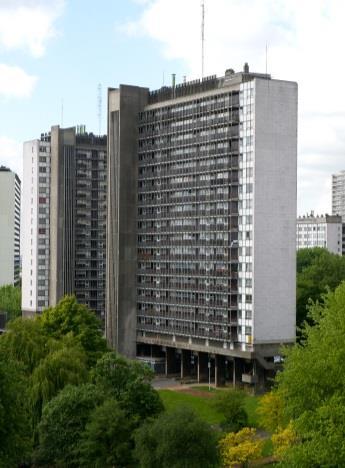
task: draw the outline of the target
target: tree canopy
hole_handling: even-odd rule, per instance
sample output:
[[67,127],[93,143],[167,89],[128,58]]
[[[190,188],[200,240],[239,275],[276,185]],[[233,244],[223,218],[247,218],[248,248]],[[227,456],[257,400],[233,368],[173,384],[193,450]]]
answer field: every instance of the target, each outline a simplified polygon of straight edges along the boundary
[[286,421],[291,421],[299,443],[293,445],[291,449],[286,452],[285,460],[288,466],[345,466],[345,448],[343,442],[345,435],[344,415],[345,411],[345,377],[344,368],[345,346],[345,283],[341,283],[334,292],[329,292],[323,296],[322,302],[313,304],[309,311],[313,326],[307,325],[304,330],[301,343],[286,351],[286,357],[283,371],[277,375],[277,391],[283,402],[283,410]]
[[15,466],[26,458],[31,447],[30,440],[30,428],[28,411],[25,404],[26,400],[25,396],[27,391],[25,384],[25,375],[21,365],[13,361],[8,359],[0,353],[0,468],[7,468],[10,466]]
[[12,285],[5,285],[0,287],[0,312],[7,312],[7,321],[12,320],[21,315],[21,289]]
[[308,308],[310,301],[322,300],[322,295],[327,292],[327,289],[334,290],[341,282],[345,280],[345,257],[331,253],[325,249],[319,248],[302,249],[297,252],[297,289],[296,294],[297,316],[296,325],[300,327],[307,318]]
[[41,317],[38,317],[42,325],[44,332],[55,339],[59,339],[68,334],[72,334],[80,343],[86,352],[90,365],[94,364],[97,360],[107,349],[107,345],[105,340],[102,335],[102,328],[100,320],[96,317],[95,313],[90,310],[84,304],[79,304],[74,296],[65,296],[56,306],[46,309],[43,313]]
[[138,429],[136,436],[136,442],[135,455],[141,468],[198,468],[202,466],[204,468],[209,468],[218,466],[218,456],[216,440],[216,435],[209,425],[198,417],[195,414],[190,408],[186,408],[180,407],[173,411],[166,413],[162,413],[155,421],[146,423]]

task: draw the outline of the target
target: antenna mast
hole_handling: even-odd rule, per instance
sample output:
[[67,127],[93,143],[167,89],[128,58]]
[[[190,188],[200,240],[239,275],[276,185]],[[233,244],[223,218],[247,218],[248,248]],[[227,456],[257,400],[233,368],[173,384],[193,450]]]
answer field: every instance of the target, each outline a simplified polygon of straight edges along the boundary
[[204,0],[202,0],[201,5],[202,18],[201,29],[201,43],[202,41],[201,48],[201,52],[202,58],[201,56],[202,64],[202,71],[201,75],[203,79],[204,75],[204,39],[205,21],[205,7]]
[[99,134],[101,137],[102,127],[102,86],[100,82],[98,85],[98,94],[97,98],[98,110],[98,118],[99,130]]

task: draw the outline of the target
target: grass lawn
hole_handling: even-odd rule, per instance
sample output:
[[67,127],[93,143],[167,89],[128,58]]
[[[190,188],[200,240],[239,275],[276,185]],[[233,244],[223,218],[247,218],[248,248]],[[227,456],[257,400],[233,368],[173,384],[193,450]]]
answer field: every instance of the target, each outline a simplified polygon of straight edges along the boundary
[[[226,390],[210,388],[212,392],[208,393],[208,386],[193,387],[193,389],[205,392],[205,396],[193,395],[181,391],[165,390],[160,390],[159,392],[166,410],[171,410],[179,406],[187,406],[191,408],[204,420],[211,424],[220,424],[223,420],[223,416],[214,407],[213,398],[217,392],[221,392]],[[258,423],[258,418],[255,412],[258,404],[258,398],[253,396],[247,395],[245,401],[245,409],[247,413],[250,427],[257,427]]]

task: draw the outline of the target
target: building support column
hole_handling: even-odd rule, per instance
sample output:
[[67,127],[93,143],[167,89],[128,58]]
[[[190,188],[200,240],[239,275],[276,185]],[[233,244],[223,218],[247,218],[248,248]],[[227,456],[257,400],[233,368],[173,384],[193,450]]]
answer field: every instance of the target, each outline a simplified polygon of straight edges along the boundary
[[236,388],[236,384],[238,384],[242,382],[242,370],[241,359],[239,358],[235,358],[234,356],[233,360],[232,379],[233,388]]
[[226,370],[225,365],[225,356],[221,355],[216,355],[215,358],[215,387],[224,386],[225,382],[225,374]]
[[176,370],[175,353],[175,349],[173,348],[166,347],[165,360],[165,375],[167,376],[170,374],[174,374]]
[[198,356],[197,377],[198,383],[207,382],[208,382],[208,354],[206,353],[200,352],[199,351]]
[[182,350],[181,357],[181,380],[187,377],[190,377],[191,375],[191,351],[187,350]]

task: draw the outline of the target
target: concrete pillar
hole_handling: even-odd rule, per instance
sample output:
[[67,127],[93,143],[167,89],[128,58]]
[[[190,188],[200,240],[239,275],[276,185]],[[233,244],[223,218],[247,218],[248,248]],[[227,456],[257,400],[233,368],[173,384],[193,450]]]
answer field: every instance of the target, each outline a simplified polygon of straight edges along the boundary
[[181,379],[192,376],[191,375],[191,351],[187,350],[182,350],[181,357]]
[[204,382],[208,382],[208,354],[206,353],[200,352],[199,351],[198,356],[197,377],[198,383]]
[[175,354],[175,350],[176,349],[167,347],[166,349],[165,362],[165,375],[167,376],[170,374],[174,374],[176,370]]
[[221,355],[216,355],[215,358],[215,385],[216,387],[225,385],[225,374],[226,370],[225,365],[225,356]]
[[233,387],[235,388],[238,383],[239,385],[242,381],[242,366],[241,359],[239,358],[234,358],[236,357],[233,358],[232,381]]

